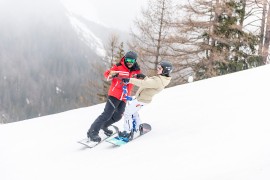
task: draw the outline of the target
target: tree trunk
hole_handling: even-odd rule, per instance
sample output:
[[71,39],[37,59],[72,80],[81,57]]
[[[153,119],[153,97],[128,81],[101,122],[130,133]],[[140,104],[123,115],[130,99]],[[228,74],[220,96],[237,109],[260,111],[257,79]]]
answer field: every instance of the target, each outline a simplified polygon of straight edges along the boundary
[[258,52],[262,57],[263,53],[262,55],[263,51],[264,38],[265,32],[265,20],[267,19],[265,19],[267,11],[266,12],[267,4],[267,0],[263,0],[263,10],[262,15],[261,28],[260,37],[259,50],[258,48],[259,52]]
[[161,40],[162,36],[162,32],[164,17],[165,5],[165,1],[163,1],[162,4],[161,14],[160,21],[159,30],[158,37],[158,41],[156,54],[155,61],[155,69],[157,69],[158,61],[159,56],[160,56]]
[[263,58],[263,62],[266,63],[268,55],[269,48],[270,34],[270,14],[269,7],[270,9],[270,4],[269,4],[267,16],[266,25],[266,30],[265,34],[263,47],[262,52]]

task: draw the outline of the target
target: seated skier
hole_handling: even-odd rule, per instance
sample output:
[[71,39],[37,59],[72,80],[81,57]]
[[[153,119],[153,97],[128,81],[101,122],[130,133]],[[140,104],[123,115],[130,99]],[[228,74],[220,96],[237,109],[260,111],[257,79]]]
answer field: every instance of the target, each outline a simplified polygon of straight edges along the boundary
[[158,64],[157,69],[157,74],[156,76],[148,77],[142,74],[138,74],[137,73],[136,78],[124,78],[121,80],[125,83],[130,83],[135,85],[139,87],[139,88],[136,93],[135,98],[129,102],[129,104],[126,108],[124,114],[124,130],[123,132],[119,132],[119,137],[125,138],[126,140],[130,140],[133,138],[134,132],[136,132],[141,129],[140,128],[141,121],[140,120],[138,112],[142,107],[150,103],[151,102],[154,95],[160,92],[170,83],[171,79],[170,75],[172,71],[172,64],[168,61],[163,60]]

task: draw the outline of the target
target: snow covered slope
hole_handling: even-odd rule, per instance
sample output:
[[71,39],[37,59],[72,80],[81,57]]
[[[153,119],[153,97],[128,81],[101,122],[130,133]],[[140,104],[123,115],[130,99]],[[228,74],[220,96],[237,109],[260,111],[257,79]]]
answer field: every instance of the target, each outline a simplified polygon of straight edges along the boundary
[[[43,117],[0,126],[0,180],[52,180],[56,179],[73,180],[77,179],[86,180],[97,178],[115,180],[124,179],[135,180],[139,179],[202,180],[270,180],[270,117],[269,112],[270,88],[268,84],[270,79],[270,65],[257,68],[210,79],[166,89],[156,96],[152,103],[140,111],[141,119],[145,122],[150,123],[153,129],[150,133],[139,139],[119,148],[114,147],[110,144],[104,143],[93,149],[86,149],[75,141],[86,136],[86,132],[93,121],[103,110],[104,104],[83,108]],[[122,129],[122,121],[116,124]]]

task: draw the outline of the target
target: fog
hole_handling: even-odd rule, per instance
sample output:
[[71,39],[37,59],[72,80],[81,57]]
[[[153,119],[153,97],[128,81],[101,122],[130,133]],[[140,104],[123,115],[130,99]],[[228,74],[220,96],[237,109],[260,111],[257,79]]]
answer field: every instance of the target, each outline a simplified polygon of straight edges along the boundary
[[0,122],[7,123],[54,113],[87,105],[97,103],[99,99],[95,96],[91,96],[91,93],[98,92],[91,87],[87,90],[81,87],[88,85],[91,79],[99,79],[99,74],[93,70],[92,64],[99,60],[97,54],[82,41],[74,30],[67,15],[67,12],[59,0],[5,0],[7,1],[0,0],[0,87],[1,91],[0,96]]
[[145,0],[112,0],[114,1],[106,0],[61,0],[69,10],[73,12],[81,15],[88,19],[110,27],[115,28],[122,30],[128,31],[132,25],[136,17],[140,14],[142,6],[146,5],[147,1]]

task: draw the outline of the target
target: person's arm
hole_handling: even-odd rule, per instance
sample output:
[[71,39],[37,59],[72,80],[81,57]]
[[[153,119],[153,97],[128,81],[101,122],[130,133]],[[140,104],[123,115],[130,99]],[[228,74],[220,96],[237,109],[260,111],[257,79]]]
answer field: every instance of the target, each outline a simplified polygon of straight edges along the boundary
[[104,77],[108,80],[114,78],[112,77],[117,77],[118,73],[117,70],[117,66],[114,65],[111,69],[106,70],[104,73]]
[[140,87],[149,88],[158,88],[159,86],[158,82],[159,83],[156,79],[152,78],[145,77],[143,80],[138,79],[134,78],[130,78],[129,84],[130,83]]

